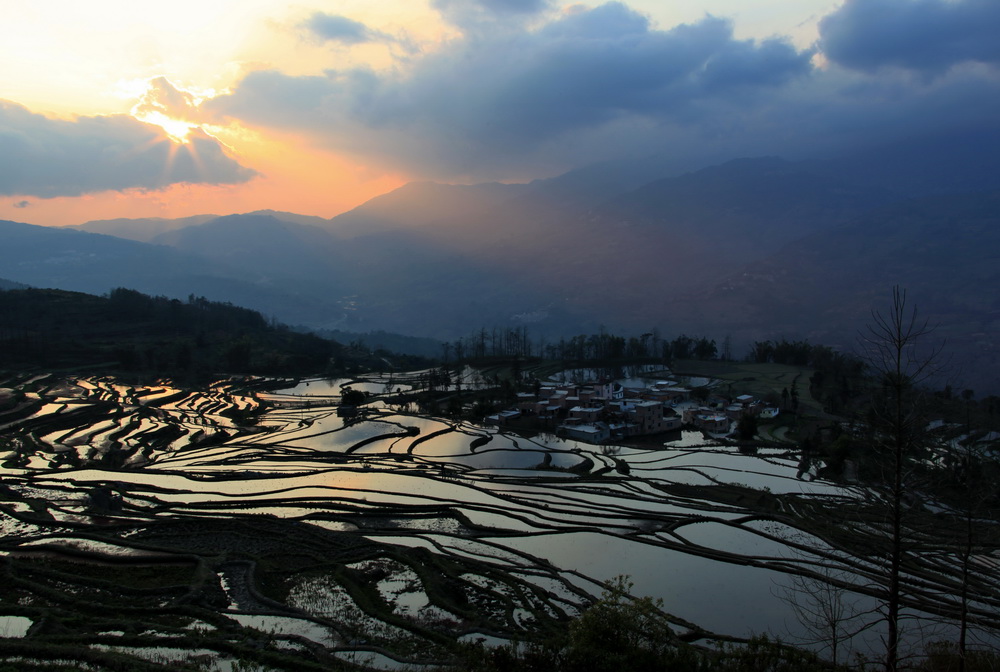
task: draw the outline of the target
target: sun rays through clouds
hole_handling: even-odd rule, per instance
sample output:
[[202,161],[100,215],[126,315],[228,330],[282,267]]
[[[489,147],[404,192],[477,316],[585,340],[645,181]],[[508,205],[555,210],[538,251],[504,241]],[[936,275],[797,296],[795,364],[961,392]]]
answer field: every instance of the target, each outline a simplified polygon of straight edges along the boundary
[[991,38],[1000,28],[1000,11],[992,0],[796,0],[693,0],[682,4],[640,0],[557,3],[551,0],[419,0],[409,3],[307,0],[288,7],[265,0],[177,0],[170,16],[125,0],[96,0],[87,4],[53,0],[44,13],[25,3],[10,8],[0,29],[0,59],[19,65],[4,72],[4,102],[0,103],[0,197],[0,216],[23,217],[27,197],[45,199],[194,185],[207,189],[222,185],[218,210],[279,205],[261,201],[267,195],[290,209],[313,203],[311,213],[329,217],[377,195],[374,184],[414,180],[523,182],[606,161],[661,154],[685,171],[740,157],[770,155],[807,159],[933,132],[993,127],[1000,109],[1000,52]]
[[159,76],[148,81],[146,88],[130,111],[131,116],[140,121],[158,126],[165,132],[170,139],[182,144],[187,144],[189,135],[193,130],[203,128],[199,118],[198,104],[205,98],[214,95],[215,91],[207,91],[202,95],[177,87],[165,77]]

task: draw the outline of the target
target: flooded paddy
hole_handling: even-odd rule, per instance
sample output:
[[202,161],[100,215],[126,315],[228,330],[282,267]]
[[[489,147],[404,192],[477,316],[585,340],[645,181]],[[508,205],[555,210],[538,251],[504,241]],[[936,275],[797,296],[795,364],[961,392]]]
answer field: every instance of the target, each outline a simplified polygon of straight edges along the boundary
[[[864,505],[857,492],[833,483],[797,478],[799,456],[771,448],[750,456],[689,431],[654,448],[619,447],[611,458],[602,447],[540,435],[528,438],[462,421],[406,414],[375,402],[358,415],[338,416],[335,398],[343,388],[385,390],[389,381],[319,380],[259,394],[242,391],[235,382],[192,393],[164,385],[139,390],[104,379],[86,379],[70,385],[32,381],[22,392],[37,396],[19,417],[5,416],[0,521],[4,524],[0,558],[13,579],[5,589],[7,631],[24,637],[27,624],[51,616],[52,602],[89,613],[86,626],[75,620],[69,635],[106,646],[136,646],[128,623],[138,618],[170,647],[197,649],[216,638],[231,652],[247,642],[276,656],[292,651],[319,664],[332,658],[372,661],[376,668],[448,660],[450,642],[478,635],[499,642],[544,635],[587,606],[607,580],[625,573],[635,582],[634,593],[662,598],[677,632],[699,641],[764,633],[791,638],[804,634],[789,603],[777,593],[789,576],[821,577],[829,567],[847,576],[857,598],[878,594],[880,570],[863,537],[852,550],[833,526],[846,512]],[[940,565],[913,568],[913,576],[947,594],[950,584]],[[877,534],[876,525],[859,525],[857,535]],[[392,380],[392,392],[407,385],[404,377]]]

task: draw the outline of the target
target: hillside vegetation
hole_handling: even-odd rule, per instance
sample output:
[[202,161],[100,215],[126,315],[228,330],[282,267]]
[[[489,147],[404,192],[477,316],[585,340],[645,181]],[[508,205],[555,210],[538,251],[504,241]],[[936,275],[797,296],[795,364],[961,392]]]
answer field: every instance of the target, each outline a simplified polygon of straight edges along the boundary
[[61,369],[98,366],[110,371],[167,375],[196,379],[221,373],[293,374],[326,371],[333,359],[343,355],[344,348],[334,341],[295,332],[267,321],[259,312],[191,296],[187,301],[149,296],[133,290],[118,288],[103,296],[48,289],[23,289],[0,291],[0,367],[11,369],[33,367]]

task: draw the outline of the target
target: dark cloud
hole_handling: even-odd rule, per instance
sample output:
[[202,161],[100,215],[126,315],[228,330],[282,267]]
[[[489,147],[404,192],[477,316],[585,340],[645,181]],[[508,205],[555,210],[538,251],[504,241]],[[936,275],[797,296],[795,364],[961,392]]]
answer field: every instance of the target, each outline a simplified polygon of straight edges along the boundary
[[347,45],[353,45],[383,40],[385,36],[368,28],[365,24],[343,16],[328,14],[321,12],[315,12],[307,20],[303,22],[302,27],[306,29],[314,36],[324,41],[338,42]]
[[29,207],[32,204],[28,201],[26,200],[22,200],[13,204],[15,208],[17,208],[21,209]]
[[254,171],[243,167],[227,155],[217,141],[201,131],[192,132],[187,144],[180,145],[170,141],[162,130],[125,115],[82,117],[71,120],[52,119],[32,112],[15,103],[0,100],[0,195],[30,195],[45,198],[133,188],[157,189],[176,183],[227,184],[245,182],[255,175]]
[[[275,71],[250,73],[230,94],[207,104],[217,114],[238,118],[252,124],[313,131],[331,147],[383,158],[425,175],[444,176],[505,169],[536,158],[543,152],[555,152],[549,159],[561,161],[560,151],[578,155],[580,142],[592,152],[603,143],[620,142],[630,133],[664,134],[662,128],[691,127],[710,108],[764,104],[775,90],[811,73],[811,51],[798,51],[784,40],[755,41],[734,39],[730,22],[712,17],[664,31],[653,28],[646,17],[617,2],[590,9],[565,13],[535,28],[500,29],[449,42],[440,50],[413,60],[408,69],[382,73],[361,70],[329,71],[322,76],[292,77]],[[543,3],[505,3],[541,8]]]
[[552,4],[549,0],[480,0],[472,4],[480,4],[491,11],[496,12],[531,13],[537,13],[550,8]]
[[891,66],[938,75],[955,65],[967,62],[1000,63],[1000,3],[996,0],[849,0],[837,10],[820,21],[821,46],[828,59],[845,67],[865,71]]
[[[559,20],[548,24],[540,30],[542,38],[555,39],[570,39],[599,40],[642,36],[650,32],[650,24],[647,17],[632,10],[622,3],[611,2],[589,9],[580,8],[567,14]],[[680,36],[687,27],[682,25],[673,31],[675,37]]]
[[432,0],[432,6],[439,11],[444,19],[453,24],[468,29],[474,29],[478,26],[501,23],[519,23],[551,9],[553,4],[552,0]]
[[549,0],[433,0],[432,5],[439,11],[446,15],[467,11],[485,11],[496,14],[530,14],[539,13],[550,8],[553,3]]

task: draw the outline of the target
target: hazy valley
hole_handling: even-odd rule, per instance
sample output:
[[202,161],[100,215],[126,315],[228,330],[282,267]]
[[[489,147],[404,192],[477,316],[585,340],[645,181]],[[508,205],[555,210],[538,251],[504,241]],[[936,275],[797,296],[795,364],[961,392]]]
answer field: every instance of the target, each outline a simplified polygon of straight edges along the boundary
[[1000,143],[994,133],[940,137],[837,159],[792,162],[776,158],[748,158],[673,176],[657,176],[663,162],[607,163],[527,184],[448,185],[414,182],[331,219],[269,211],[237,215],[189,217],[177,220],[106,220],[58,229],[5,223],[0,268],[7,281],[102,294],[117,286],[180,299],[192,294],[249,307],[289,324],[351,333],[381,331],[451,341],[482,328],[528,326],[538,338],[554,339],[609,328],[637,333],[653,330],[731,340],[740,354],[754,341],[780,338],[805,339],[850,350],[873,302],[895,284],[909,289],[923,316],[940,327],[955,358],[955,383],[995,392],[999,276],[995,269]]

